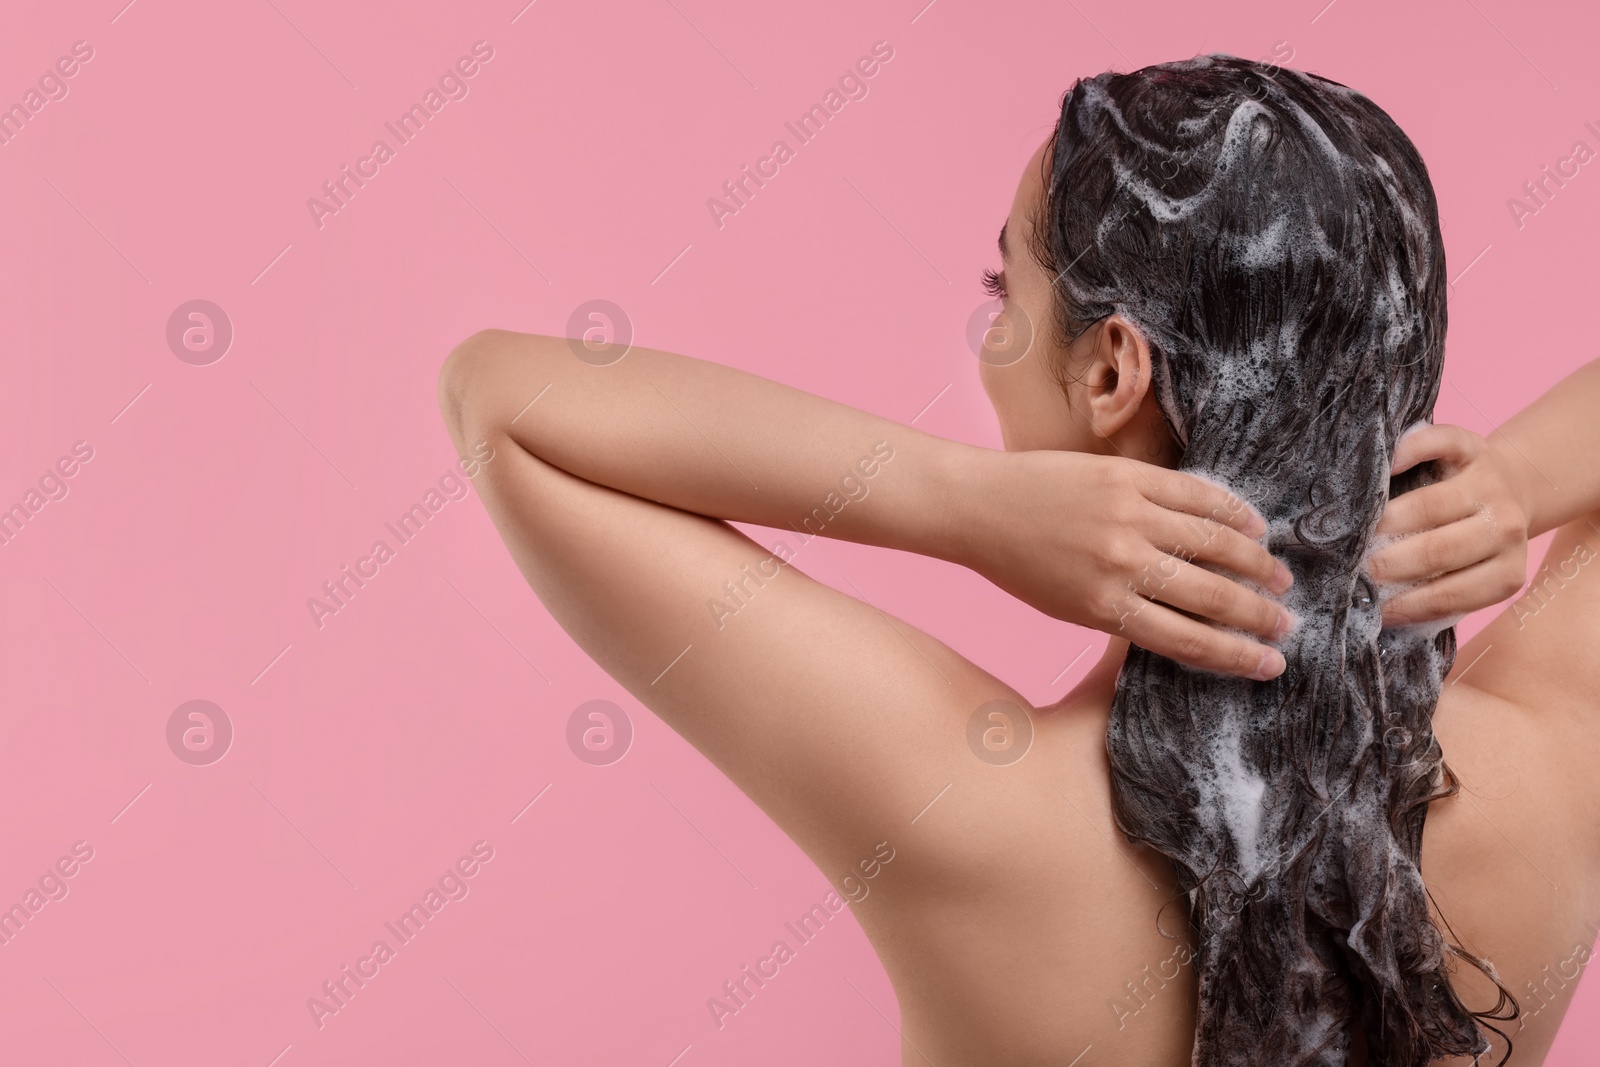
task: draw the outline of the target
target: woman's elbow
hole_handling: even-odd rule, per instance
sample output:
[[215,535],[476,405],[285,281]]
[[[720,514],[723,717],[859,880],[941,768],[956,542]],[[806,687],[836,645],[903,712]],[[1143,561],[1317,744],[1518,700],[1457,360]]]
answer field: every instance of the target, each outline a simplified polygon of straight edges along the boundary
[[454,437],[460,438],[475,404],[484,396],[491,383],[493,367],[499,357],[522,334],[500,329],[485,329],[472,334],[454,347],[445,357],[438,376],[437,397],[442,418]]

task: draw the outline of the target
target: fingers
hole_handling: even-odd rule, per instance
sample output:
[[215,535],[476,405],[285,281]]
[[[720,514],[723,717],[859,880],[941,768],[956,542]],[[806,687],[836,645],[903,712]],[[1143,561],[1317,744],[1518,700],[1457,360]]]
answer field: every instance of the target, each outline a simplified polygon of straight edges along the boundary
[[1463,568],[1490,558],[1501,546],[1502,537],[1494,525],[1475,514],[1454,522],[1400,539],[1374,554],[1367,563],[1367,571],[1376,580],[1393,583],[1417,581]]
[[1498,557],[1460,570],[1397,595],[1382,605],[1382,620],[1384,626],[1402,626],[1435,621],[1472,612],[1498,603],[1518,593],[1526,578],[1525,571],[1513,561]]
[[1402,435],[1397,445],[1390,476],[1402,473],[1419,463],[1440,458],[1456,466],[1464,465],[1477,455],[1484,443],[1479,435],[1460,427],[1446,424],[1430,424],[1410,431]]
[[1151,541],[1159,550],[1179,558],[1219,566],[1256,583],[1274,593],[1284,593],[1292,584],[1292,576],[1288,569],[1259,542],[1215,521],[1179,515],[1164,509],[1155,514],[1155,527]]
[[1267,529],[1265,521],[1248,503],[1228,490],[1187,473],[1149,466],[1142,470],[1137,483],[1147,499],[1167,509],[1213,520],[1250,537],[1260,537]]
[[1133,592],[1141,597],[1162,602],[1218,625],[1246,631],[1273,640],[1292,629],[1293,619],[1285,609],[1233,580],[1167,554],[1156,554],[1142,570],[1140,578],[1133,583]]
[[1376,535],[1403,536],[1445,525],[1470,516],[1480,510],[1479,503],[1453,479],[1418,488],[1394,498],[1387,503],[1375,531]]
[[1138,597],[1138,605],[1123,616],[1121,631],[1113,630],[1141,647],[1189,666],[1262,681],[1277,677],[1285,670],[1285,661],[1280,651],[1187,617],[1165,606]]

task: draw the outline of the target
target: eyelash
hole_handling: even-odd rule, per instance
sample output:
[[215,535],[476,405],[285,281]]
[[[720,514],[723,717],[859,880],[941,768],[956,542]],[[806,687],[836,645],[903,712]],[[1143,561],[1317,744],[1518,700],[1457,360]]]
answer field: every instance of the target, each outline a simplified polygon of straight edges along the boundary
[[992,297],[1002,299],[1008,295],[1003,282],[1002,277],[999,273],[991,269],[986,269],[982,275],[982,284],[985,291]]

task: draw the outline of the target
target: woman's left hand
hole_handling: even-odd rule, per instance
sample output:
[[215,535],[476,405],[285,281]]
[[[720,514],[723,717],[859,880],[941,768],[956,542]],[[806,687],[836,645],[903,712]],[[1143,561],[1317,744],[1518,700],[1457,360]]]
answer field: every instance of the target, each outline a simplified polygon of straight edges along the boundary
[[1466,614],[1501,602],[1518,593],[1526,580],[1528,513],[1511,466],[1482,436],[1454,425],[1428,425],[1403,436],[1397,447],[1392,472],[1396,474],[1427,460],[1439,460],[1444,478],[1390,500],[1377,526],[1376,535],[1389,541],[1368,559],[1367,570],[1372,579],[1395,590],[1383,597],[1383,623],[1389,626],[1423,623]]

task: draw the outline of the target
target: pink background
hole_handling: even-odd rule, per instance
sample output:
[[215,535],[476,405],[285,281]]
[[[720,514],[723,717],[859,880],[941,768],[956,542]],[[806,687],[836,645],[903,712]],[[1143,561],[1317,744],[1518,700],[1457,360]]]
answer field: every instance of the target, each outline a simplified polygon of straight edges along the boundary
[[[11,506],[80,439],[95,455],[0,553],[0,666],[6,709],[0,799],[0,904],[17,900],[78,840],[95,855],[0,953],[0,1062],[72,1065],[541,1063],[897,1063],[895,997],[854,919],[842,916],[720,1031],[704,1003],[829,889],[827,879],[732,785],[583,656],[532,597],[476,500],[453,501],[321,630],[305,603],[440,479],[455,459],[435,406],[436,370],[455,342],[486,325],[559,334],[580,302],[604,297],[626,308],[641,343],[730,363],[904,421],[937,433],[999,447],[963,333],[1019,173],[1073,77],[1221,50],[1256,59],[1275,54],[1368,92],[1414,137],[1435,176],[1455,285],[1442,417],[1485,433],[1593,353],[1591,324],[1600,163],[1592,163],[1519,229],[1506,201],[1600,122],[1594,9],[1574,2],[1334,2],[975,4],[968,0],[771,5],[705,0],[324,4],[300,0],[104,0],[75,4],[11,3],[0,36],[0,105],[18,99],[79,39],[95,54],[0,153],[0,194],[9,208],[0,290],[4,352],[0,506]],[[1043,618],[969,574],[930,560],[819,542],[801,564],[931,631],[1042,703],[1058,698],[1089,667],[1091,635]],[[306,1004],[478,840],[495,850],[469,887],[319,1030]],[[705,201],[756,159],[878,39],[895,55],[828,127],[719,230]],[[479,39],[495,56],[321,229],[305,205]],[[595,697],[621,703],[637,731],[626,759],[602,768],[579,762],[564,742],[568,714]],[[174,708],[197,697],[222,706],[236,731],[226,758],[205,767],[179,761],[164,734]],[[222,306],[236,333],[226,357],[205,367],[179,361],[164,338],[173,309],[198,297]],[[1590,982],[1570,1014],[1551,1064],[1589,1063],[1600,994]]]

